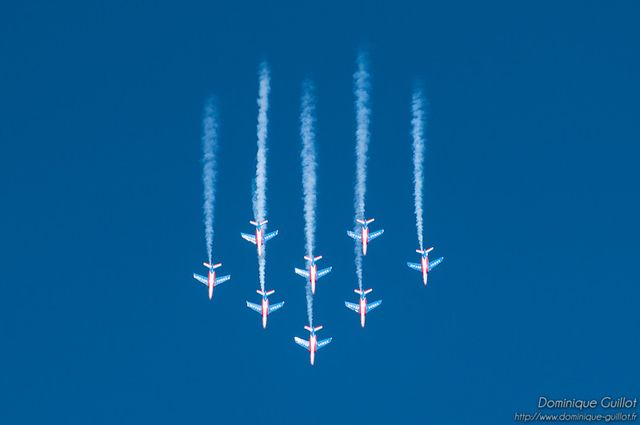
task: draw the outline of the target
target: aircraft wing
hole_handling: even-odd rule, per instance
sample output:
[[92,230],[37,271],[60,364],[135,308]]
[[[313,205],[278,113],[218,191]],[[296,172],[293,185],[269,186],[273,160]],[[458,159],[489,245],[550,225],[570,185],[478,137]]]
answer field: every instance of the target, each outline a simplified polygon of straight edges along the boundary
[[299,345],[308,350],[309,348],[309,342],[298,337],[294,337],[294,341]]
[[380,229],[382,230],[379,230],[369,234],[369,241],[370,241],[378,237],[384,233],[384,229]]
[[232,277],[229,275],[224,275],[226,276],[216,277],[215,284],[214,286],[218,286],[218,285],[227,281]]
[[318,271],[317,276],[318,279],[326,275],[330,272],[331,272],[332,268],[333,267],[329,267]]
[[308,271],[297,268],[295,268],[295,273],[303,277],[308,278],[309,278],[309,273]]
[[357,304],[352,303],[348,302],[345,301],[345,306],[350,309],[356,312],[357,313],[359,313],[359,305]]
[[277,303],[269,306],[269,314],[279,309],[283,306],[285,302],[283,301],[284,302]]
[[278,232],[278,230],[275,231],[270,233],[269,233],[264,236],[264,242],[266,242],[273,238],[273,237],[277,236]]
[[410,262],[407,262],[408,267],[412,268],[413,269],[418,271],[422,271],[422,269],[421,264],[414,263]]
[[247,307],[255,311],[260,314],[262,314],[262,310],[261,306],[247,301],[246,302]]
[[329,344],[332,340],[332,338],[328,338],[317,342],[317,347],[316,349],[318,350]]
[[347,231],[348,236],[356,240],[360,240],[362,239],[360,234],[357,233],[352,231]]
[[438,265],[443,261],[444,257],[441,257],[435,260],[430,262],[429,265],[429,270],[433,269],[434,268]]
[[241,233],[241,237],[246,240],[254,244],[256,244],[256,240],[254,235],[243,233]]
[[194,273],[193,275],[193,279],[194,278],[205,285],[208,285],[208,281],[207,278],[198,274]]
[[380,305],[381,305],[382,301],[383,300],[380,300],[370,303],[367,304],[367,313],[374,309]]

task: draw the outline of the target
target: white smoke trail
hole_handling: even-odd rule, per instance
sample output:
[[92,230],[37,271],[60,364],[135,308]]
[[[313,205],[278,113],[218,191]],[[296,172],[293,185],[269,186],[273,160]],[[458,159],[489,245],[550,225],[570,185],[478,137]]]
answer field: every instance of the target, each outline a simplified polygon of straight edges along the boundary
[[203,206],[206,243],[209,263],[212,261],[213,227],[214,206],[215,194],[215,153],[217,146],[217,117],[213,99],[209,99],[205,104],[203,122],[203,134],[202,138],[203,158],[203,187],[204,201]]
[[[354,75],[354,87],[357,126],[356,129],[356,179],[354,205],[356,219],[364,220],[365,216],[366,172],[368,144],[369,140],[369,119],[370,115],[369,98],[369,75],[367,67],[367,58],[364,52],[360,52],[357,59],[358,68]],[[362,291],[362,255],[360,242],[356,240],[354,249],[355,253],[355,262],[359,288]],[[359,229],[356,224],[354,232],[358,233]]]
[[270,79],[269,70],[265,62],[260,65],[259,80],[259,96],[257,101],[259,108],[257,130],[257,146],[258,144],[256,171],[255,190],[253,196],[253,211],[255,219],[259,222],[264,221],[266,214],[266,184],[267,180],[266,169],[266,157],[267,149],[266,144],[268,119],[267,114],[269,105],[268,101],[268,97],[270,89]]
[[417,232],[420,249],[423,249],[423,183],[424,179],[423,166],[425,145],[424,134],[425,117],[424,106],[424,99],[422,91],[420,87],[416,86],[414,90],[412,101],[412,125],[413,147],[414,183],[414,195],[415,209]]
[[306,252],[309,257],[313,255],[315,244],[315,224],[316,194],[316,168],[315,135],[314,128],[315,118],[314,114],[315,110],[315,101],[313,91],[313,84],[308,80],[303,83],[302,110],[300,117],[301,123],[301,127],[300,131],[303,145],[301,153],[303,185],[306,246]]
[[[266,216],[266,184],[267,180],[266,157],[267,149],[266,145],[268,118],[267,114],[269,105],[268,101],[268,97],[270,89],[270,77],[268,67],[266,63],[262,63],[260,67],[259,76],[259,96],[257,101],[258,105],[257,143],[258,147],[257,154],[255,186],[253,197],[253,211],[255,219],[258,223],[262,222]],[[259,278],[261,290],[265,291],[266,248],[263,243],[262,250],[262,255],[259,259]]]
[[306,293],[307,307],[307,311],[309,326],[313,327],[313,295],[311,291],[311,286],[309,282],[306,285]]

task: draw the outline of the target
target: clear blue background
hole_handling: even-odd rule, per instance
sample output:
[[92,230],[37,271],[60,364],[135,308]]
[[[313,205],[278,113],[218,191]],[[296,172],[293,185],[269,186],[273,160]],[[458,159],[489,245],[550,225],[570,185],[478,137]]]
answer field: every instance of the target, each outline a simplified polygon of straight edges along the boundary
[[[2,6],[0,13],[0,183],[2,200],[0,328],[0,422],[9,424],[260,423],[381,423],[512,424],[514,412],[533,410],[539,395],[561,398],[640,395],[638,240],[639,6],[634,2],[457,2],[446,5],[393,2],[234,3],[85,2],[27,2]],[[310,368],[307,354],[291,340],[305,335],[306,309],[302,279],[293,274],[304,253],[298,114],[302,79],[309,75],[317,86],[319,183],[318,251],[335,270],[320,283],[315,301],[316,322],[325,326],[320,336],[335,338]],[[357,49],[368,49],[372,76],[372,114],[367,211],[385,231],[365,259],[365,285],[385,301],[361,330],[357,316],[343,306],[343,300],[356,300],[353,246],[344,231],[352,226],[355,128],[352,82]],[[245,299],[258,301],[255,249],[238,236],[251,228],[251,182],[255,172],[257,71],[261,60],[268,60],[273,74],[269,116],[268,203],[271,228],[281,230],[268,251],[267,284],[286,305],[262,331],[258,315],[244,307]],[[211,93],[217,96],[221,122],[215,226],[215,257],[234,278],[216,290],[212,303],[191,275],[205,258],[202,218],[201,121],[203,103]],[[426,287],[404,261],[417,259],[411,178],[410,97],[415,78],[423,79],[430,103],[425,194],[425,239],[447,258]]]

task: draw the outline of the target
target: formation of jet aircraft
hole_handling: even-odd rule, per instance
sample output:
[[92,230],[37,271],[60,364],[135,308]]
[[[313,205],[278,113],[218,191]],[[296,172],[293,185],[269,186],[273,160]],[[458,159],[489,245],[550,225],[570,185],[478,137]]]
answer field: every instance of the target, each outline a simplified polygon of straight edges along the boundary
[[[295,273],[302,277],[310,284],[312,293],[315,294],[317,280],[325,276],[332,271],[332,266],[318,270],[317,262],[322,259],[322,256],[305,256],[306,264],[306,269],[295,268]],[[255,234],[240,233],[242,238],[256,245],[258,258],[264,255],[264,243],[277,236],[278,230],[265,234],[267,220],[250,222],[255,228]],[[276,292],[272,290],[264,291],[260,289],[256,291],[261,297],[261,303],[257,304],[246,301],[247,307],[261,315],[263,328],[267,327],[268,315],[284,306],[284,301],[270,305],[269,296]],[[382,304],[382,300],[367,302],[367,296],[373,289],[360,290],[355,288],[354,292],[360,296],[357,304],[345,301],[345,306],[360,315],[361,328],[365,327],[366,317],[368,313]],[[313,365],[315,360],[315,352],[333,341],[331,337],[321,340],[317,339],[316,332],[322,329],[322,326],[304,326],[310,333],[308,341],[296,336],[293,341],[310,352],[310,364]],[[384,228],[370,233],[368,225],[374,221],[374,219],[363,220],[357,219],[360,232],[346,231],[349,237],[361,242],[362,255],[366,255],[368,243],[383,234]],[[196,273],[192,274],[195,279],[208,287],[208,296],[211,301],[214,287],[230,279],[230,275],[216,277],[216,269],[222,266],[222,263],[213,264],[205,261],[203,265],[209,270],[206,277]],[[429,261],[429,253],[435,248],[415,250],[420,256],[420,263],[407,262],[408,267],[421,272],[423,283],[426,287],[429,272],[441,263],[444,258],[440,257],[433,261]]]

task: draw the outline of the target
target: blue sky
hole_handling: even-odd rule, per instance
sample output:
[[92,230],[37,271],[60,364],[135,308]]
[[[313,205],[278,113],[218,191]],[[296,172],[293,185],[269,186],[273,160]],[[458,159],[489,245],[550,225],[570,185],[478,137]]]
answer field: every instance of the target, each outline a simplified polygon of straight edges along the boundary
[[[632,2],[459,2],[448,4],[393,2],[257,4],[126,2],[32,2],[3,6],[0,15],[0,162],[3,228],[0,327],[3,342],[1,423],[337,423],[359,420],[369,423],[511,423],[515,411],[533,410],[539,395],[561,398],[639,395],[638,280],[635,271],[638,234],[638,6]],[[318,284],[314,317],[334,343],[320,352],[313,369],[292,336],[305,336],[306,311],[304,286],[292,268],[303,265],[304,244],[298,119],[302,80],[313,79],[317,95],[318,205],[317,251],[334,271]],[[364,281],[385,304],[369,316],[365,330],[342,302],[356,300],[352,244],[344,232],[352,226],[355,130],[352,77],[359,48],[368,50],[372,77],[372,112],[367,211],[385,231],[365,259]],[[268,248],[267,287],[277,290],[272,301],[287,301],[263,331],[258,316],[243,305],[246,299],[258,301],[255,249],[240,238],[239,231],[251,231],[251,183],[255,170],[258,65],[266,59],[272,74],[269,118],[268,205],[271,228],[281,231]],[[216,290],[212,303],[191,276],[206,256],[202,221],[201,116],[206,97],[217,97],[220,121],[214,254],[233,279]],[[410,123],[411,90],[417,77],[422,80],[429,103],[425,181],[425,240],[446,258],[425,287],[404,262],[417,260],[413,210]]]

